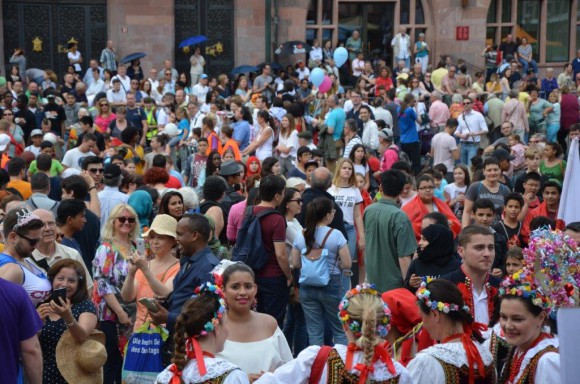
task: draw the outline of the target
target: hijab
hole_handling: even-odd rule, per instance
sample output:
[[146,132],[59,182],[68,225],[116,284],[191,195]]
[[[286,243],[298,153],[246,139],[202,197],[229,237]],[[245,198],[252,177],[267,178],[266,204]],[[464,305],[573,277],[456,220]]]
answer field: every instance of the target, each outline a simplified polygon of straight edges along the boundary
[[418,257],[424,263],[432,263],[441,266],[447,265],[454,253],[455,244],[454,243],[452,231],[448,227],[438,224],[432,224],[422,230],[422,234],[429,243],[423,250],[419,250]]
[[153,204],[151,196],[148,192],[141,190],[134,191],[129,197],[128,203],[135,211],[137,214],[140,226],[142,230],[150,225],[149,218],[151,215],[153,207]]

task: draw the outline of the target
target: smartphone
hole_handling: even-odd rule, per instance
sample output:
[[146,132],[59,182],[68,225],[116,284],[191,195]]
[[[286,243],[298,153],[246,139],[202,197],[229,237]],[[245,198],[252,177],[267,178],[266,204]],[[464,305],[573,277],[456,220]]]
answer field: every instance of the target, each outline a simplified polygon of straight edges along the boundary
[[138,238],[136,241],[137,247],[137,251],[140,255],[144,255],[146,253],[145,244],[145,240],[142,238]]
[[154,313],[159,311],[156,301],[152,298],[146,298],[144,297],[139,299],[139,303],[140,303],[145,306],[148,310]]
[[61,301],[58,299],[61,298],[66,302],[66,287],[64,287],[62,288],[55,289],[52,291],[51,300],[52,302],[53,300],[56,304],[61,305]]

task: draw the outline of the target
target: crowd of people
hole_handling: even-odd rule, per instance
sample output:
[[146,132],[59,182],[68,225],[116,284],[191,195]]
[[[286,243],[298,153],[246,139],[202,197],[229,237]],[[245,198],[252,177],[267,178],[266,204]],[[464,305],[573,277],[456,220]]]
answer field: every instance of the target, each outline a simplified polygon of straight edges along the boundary
[[[558,308],[578,304],[580,220],[563,221],[561,198],[566,178],[579,177],[567,171],[567,159],[575,157],[580,133],[576,72],[580,80],[580,59],[568,64],[556,79],[551,68],[541,80],[528,41],[517,44],[509,35],[499,47],[487,47],[483,54],[488,70],[469,75],[465,61],[444,57],[432,71],[424,34],[413,44],[403,27],[392,41],[395,65],[366,57],[358,30],[343,44],[350,58],[337,68],[331,42],[315,42],[306,59],[275,72],[265,63],[256,74],[210,76],[199,46],[193,50],[190,72],[178,72],[169,60],[146,76],[137,58],[128,65],[118,64],[112,40],[99,58],[91,58],[87,69],[76,44],[69,45],[70,68],[60,82],[51,70],[27,69],[23,49],[15,50],[7,77],[0,80],[0,208],[2,231],[0,262],[0,332],[4,336],[2,383],[122,383],[133,366],[135,336],[161,329],[168,334],[157,348],[141,354],[159,363],[140,368],[153,374],[150,383],[373,383],[532,383],[562,383],[554,320]],[[314,69],[323,69],[333,85],[324,93],[308,79]],[[539,267],[534,259],[561,255],[559,268]],[[547,275],[557,284],[545,285]]]

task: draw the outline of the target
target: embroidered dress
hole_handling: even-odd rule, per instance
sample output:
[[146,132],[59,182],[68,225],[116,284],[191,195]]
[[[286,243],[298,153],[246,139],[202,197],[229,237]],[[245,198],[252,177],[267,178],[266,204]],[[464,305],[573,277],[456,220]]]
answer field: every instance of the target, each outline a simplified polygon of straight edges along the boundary
[[[418,353],[415,358],[407,366],[411,376],[415,383],[441,384],[467,384],[469,381],[469,371],[466,351],[462,343],[456,342],[440,344],[428,348]],[[492,356],[488,349],[481,344],[474,342],[480,354],[485,367],[485,377],[476,376],[475,381],[476,384],[480,384],[496,383],[496,371]]]
[[541,384],[545,383],[554,384],[561,384],[560,366],[559,345],[558,337],[554,337],[541,340],[538,344],[529,349],[525,354],[517,373],[510,380],[510,367],[515,366],[515,347],[510,350],[500,378],[499,383],[504,384]]
[[487,339],[484,341],[484,345],[489,349],[491,353],[496,366],[496,370],[498,375],[500,374],[508,354],[509,346],[502,331],[499,322],[492,327],[487,330],[482,336]]
[[[259,384],[269,383],[270,384],[308,384],[313,364],[320,350],[320,346],[310,346],[299,354],[297,358],[279,368],[274,372],[268,372],[264,374],[254,383]],[[364,356],[363,352],[358,350],[353,353],[353,369],[347,370],[345,366],[347,351],[347,345],[336,344],[329,354],[326,365],[324,367],[318,383],[331,384],[345,384],[358,383],[360,371],[355,368],[357,364],[364,364]],[[390,373],[386,364],[379,360],[374,363],[368,374],[371,383],[376,384],[396,383],[403,384],[409,384],[413,383],[408,371],[399,362],[393,361],[395,371],[394,375]]]
[[[246,374],[241,371],[238,367],[231,363],[220,358],[204,357],[204,361],[207,373],[201,377],[195,359],[188,361],[182,373],[181,379],[184,384],[249,384],[249,380]],[[173,364],[172,364],[158,375],[156,382],[158,384],[170,384],[174,378],[174,374],[172,370]]]

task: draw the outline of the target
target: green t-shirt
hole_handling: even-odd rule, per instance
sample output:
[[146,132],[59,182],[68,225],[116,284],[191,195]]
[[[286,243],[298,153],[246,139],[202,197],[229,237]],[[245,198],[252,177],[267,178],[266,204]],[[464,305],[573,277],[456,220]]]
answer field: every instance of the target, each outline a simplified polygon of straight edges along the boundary
[[[64,169],[60,162],[56,159],[52,159],[51,167],[50,172],[51,176],[58,176]],[[33,160],[30,165],[29,167],[29,171],[31,175],[37,172],[36,161],[37,160]]]
[[378,292],[384,292],[403,287],[403,278],[399,264],[399,258],[412,256],[416,250],[417,246],[411,222],[407,216],[394,201],[384,198],[368,206],[364,213],[365,243],[366,243],[365,258],[366,269],[369,282],[376,284]]

